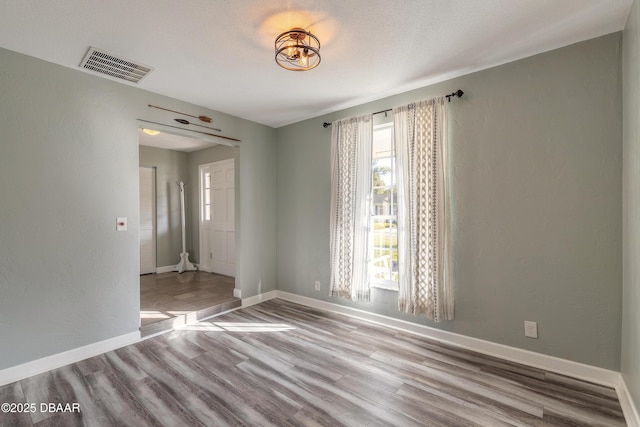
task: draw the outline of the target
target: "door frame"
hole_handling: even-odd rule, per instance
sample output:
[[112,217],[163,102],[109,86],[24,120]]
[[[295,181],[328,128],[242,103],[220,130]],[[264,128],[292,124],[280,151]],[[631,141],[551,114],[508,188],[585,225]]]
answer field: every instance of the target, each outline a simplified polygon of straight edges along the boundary
[[[156,190],[157,182],[157,168],[154,166],[139,166],[139,178],[142,169],[147,169],[151,171],[151,180],[152,184],[151,189],[151,203],[152,235],[152,242],[154,266],[152,272],[147,272],[143,273],[141,268],[140,274],[151,274],[157,272],[157,199],[157,194]],[[142,224],[139,217],[139,227],[138,245],[140,248],[142,228]],[[139,192],[139,205],[140,207],[140,190]],[[139,207],[139,216],[140,216],[141,211]]]

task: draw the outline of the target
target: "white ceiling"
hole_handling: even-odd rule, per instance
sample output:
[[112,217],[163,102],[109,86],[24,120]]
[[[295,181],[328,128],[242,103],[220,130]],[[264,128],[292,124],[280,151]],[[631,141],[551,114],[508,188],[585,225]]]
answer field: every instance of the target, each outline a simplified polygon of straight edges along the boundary
[[[1,0],[0,5],[0,46],[72,68],[76,70],[90,45],[156,67],[138,86],[145,89],[271,126],[277,127],[348,107],[620,30],[624,24],[633,0],[262,0]],[[303,27],[313,32],[321,41],[322,63],[310,72],[292,72],[279,68],[274,61],[274,39],[280,33],[293,27]]]

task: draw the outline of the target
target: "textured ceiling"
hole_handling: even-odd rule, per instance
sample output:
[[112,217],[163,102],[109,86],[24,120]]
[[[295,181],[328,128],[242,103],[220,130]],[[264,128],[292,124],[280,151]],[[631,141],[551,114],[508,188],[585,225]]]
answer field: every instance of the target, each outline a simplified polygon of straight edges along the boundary
[[[139,85],[142,88],[268,125],[277,127],[570,44],[620,30],[624,25],[632,0],[309,0],[1,0],[0,5],[0,46],[76,69],[90,45],[156,67]],[[317,35],[321,42],[322,64],[310,72],[292,72],[281,69],[274,62],[273,42],[276,36],[292,27],[304,27]]]
[[139,141],[139,145],[148,146],[152,147],[177,151],[190,152],[196,151],[216,145],[218,145],[210,141],[187,136],[180,135],[163,131],[156,135],[149,135],[144,133],[142,129],[138,129]]

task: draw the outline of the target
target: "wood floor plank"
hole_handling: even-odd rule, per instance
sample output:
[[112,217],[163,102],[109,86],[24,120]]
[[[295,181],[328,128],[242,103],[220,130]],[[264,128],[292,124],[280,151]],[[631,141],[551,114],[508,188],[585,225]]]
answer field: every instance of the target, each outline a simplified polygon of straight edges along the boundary
[[128,348],[141,366],[145,366],[150,378],[164,387],[189,410],[192,415],[206,425],[213,420],[218,425],[240,425],[240,419],[228,407],[233,407],[238,400],[238,397],[227,391],[223,382],[210,378],[206,382],[203,378],[193,382],[189,377],[190,373],[176,369],[169,362],[175,362],[174,358],[191,360],[168,347],[163,355],[148,351],[148,348],[132,346]]
[[[82,413],[0,414],[0,426],[158,426],[439,426],[625,426],[622,410],[613,389],[510,362],[361,320],[275,299],[221,315],[211,319],[0,388],[0,399],[12,402],[80,403]],[[182,288],[167,290],[166,296],[186,303],[196,296],[209,297],[211,291],[196,280],[178,277]],[[161,287],[165,282],[161,278],[155,285]]]
[[115,421],[107,410],[105,411],[99,396],[100,392],[96,392],[90,385],[78,364],[73,364],[51,371],[51,374],[62,401],[66,403],[82,403],[78,413],[68,413],[61,417],[56,417],[55,422],[60,421],[76,420],[88,425],[114,425]]
[[[131,387],[124,384],[114,373],[97,372],[86,376],[89,382],[94,390],[100,390],[101,394],[100,400],[105,410],[109,413],[115,424],[120,426],[133,425],[144,427],[147,426],[159,426],[163,424],[137,400],[130,392]],[[81,402],[81,408],[85,403]]]
[[234,307],[239,306],[240,300],[232,296],[235,285],[235,279],[201,271],[190,271],[181,274],[174,272],[144,275],[140,276],[140,303],[142,332],[145,336],[171,329],[173,323],[171,319],[184,318],[187,313],[198,313],[197,318],[203,318],[227,309],[211,310],[212,307],[222,307],[230,304]]
[[[21,382],[22,388],[26,402],[37,402],[38,404],[43,403],[52,403],[56,404],[61,403],[66,403],[58,391],[55,384],[52,376],[52,372],[47,372],[26,379]],[[35,411],[34,413],[31,413],[31,418],[34,423],[37,423],[52,415],[48,412]]]
[[[0,387],[0,403],[7,403],[24,404],[26,401],[20,381]],[[13,427],[32,426],[32,420],[30,414],[22,412],[6,412],[1,414],[0,415],[0,427]]]

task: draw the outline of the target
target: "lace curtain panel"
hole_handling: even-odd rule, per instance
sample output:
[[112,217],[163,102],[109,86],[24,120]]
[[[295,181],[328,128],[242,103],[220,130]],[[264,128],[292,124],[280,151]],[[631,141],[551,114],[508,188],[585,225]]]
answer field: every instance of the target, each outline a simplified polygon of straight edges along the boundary
[[357,301],[370,302],[370,292],[368,276],[368,231],[370,215],[371,173],[372,114],[333,122],[332,126],[331,153],[331,213],[330,258],[331,262],[330,295],[342,297]]
[[394,133],[396,148],[398,191],[398,250],[399,272],[399,309],[404,312],[424,316],[437,322],[454,319],[453,284],[451,278],[451,249],[449,225],[449,200],[447,129],[447,104],[444,96],[394,109]]

